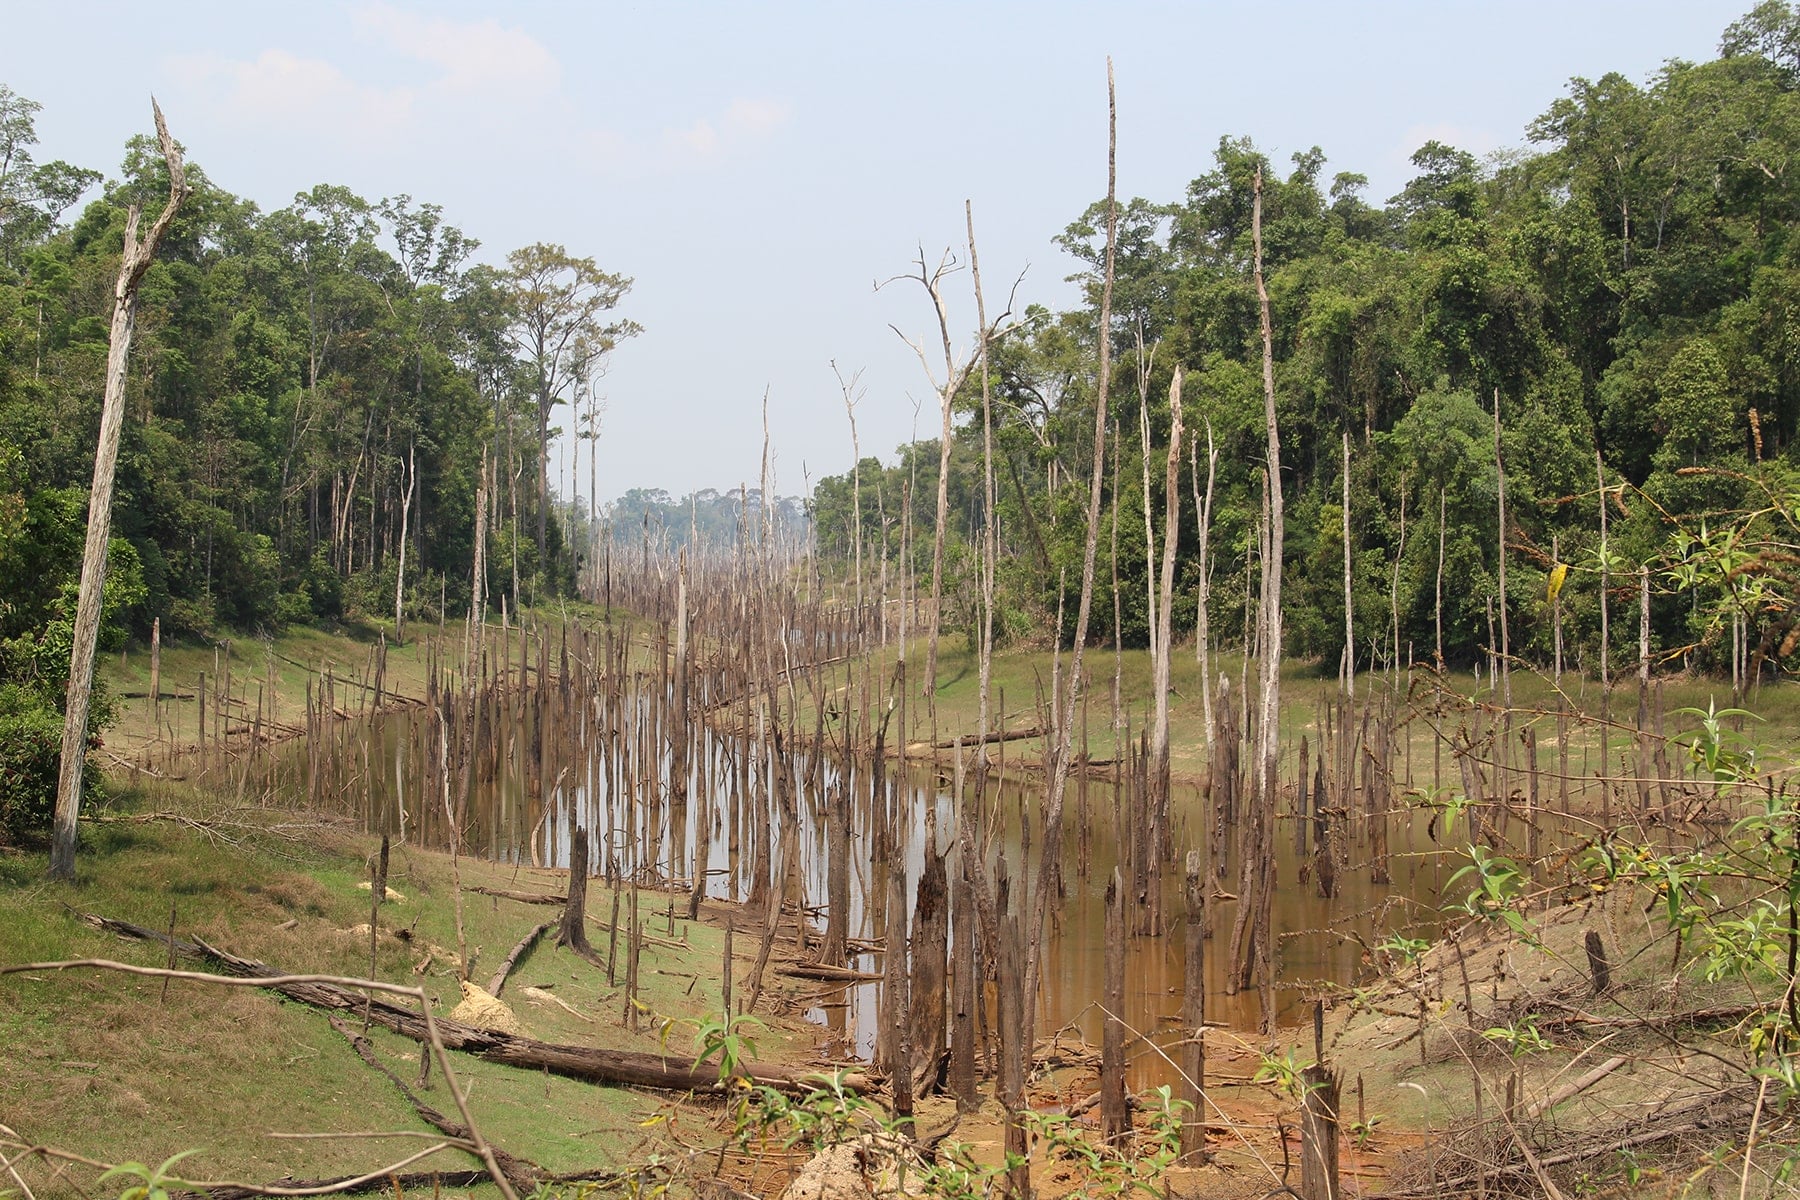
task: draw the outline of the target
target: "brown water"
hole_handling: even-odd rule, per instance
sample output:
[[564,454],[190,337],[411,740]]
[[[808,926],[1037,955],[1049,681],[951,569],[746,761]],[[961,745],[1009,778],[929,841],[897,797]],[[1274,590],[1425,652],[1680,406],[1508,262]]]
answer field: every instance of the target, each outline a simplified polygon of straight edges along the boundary
[[[501,723],[499,768],[472,787],[462,835],[462,851],[498,860],[566,866],[571,830],[577,824],[593,832],[596,873],[678,883],[690,877],[699,812],[712,813],[707,895],[739,901],[749,892],[754,855],[750,830],[760,828],[768,768],[761,742],[707,731],[697,740],[687,812],[670,811],[667,753],[644,756],[655,768],[646,772],[576,734],[557,758],[572,765],[543,769],[542,795],[533,794],[525,767],[531,718]],[[1321,984],[1351,985],[1367,971],[1367,950],[1396,928],[1427,936],[1438,928],[1437,899],[1461,856],[1428,841],[1422,814],[1390,816],[1391,884],[1371,883],[1366,844],[1352,829],[1334,899],[1323,899],[1300,875],[1291,819],[1278,819],[1274,925],[1279,941],[1276,994],[1279,1021],[1294,1021],[1305,998]],[[954,874],[955,808],[943,767],[914,762],[897,777],[890,771],[878,799],[868,762],[840,763],[796,755],[794,781],[799,793],[801,872],[808,906],[823,906],[827,895],[826,796],[848,795],[852,817],[850,936],[882,939],[889,862],[874,853],[871,835],[879,801],[898,815],[909,899],[924,864],[927,809],[935,809],[938,844]],[[1040,1036],[1072,1025],[1097,1047],[1100,1040],[1106,882],[1117,860],[1112,781],[1092,779],[1070,783],[1063,869],[1066,893],[1048,929],[1038,1017]],[[449,846],[442,777],[426,761],[430,715],[415,709],[385,715],[351,734],[350,753],[337,755],[319,794],[338,799],[368,830],[435,847]],[[1180,856],[1163,870],[1163,936],[1129,939],[1125,1021],[1152,1041],[1173,1041],[1185,975]],[[1001,816],[999,838],[1016,881],[1036,874],[1036,847],[1022,854],[1023,815],[1039,838],[1043,779],[1014,771],[989,784],[988,811]],[[1253,1038],[1262,1018],[1255,990],[1226,996],[1224,963],[1234,903],[1222,900],[1207,955],[1207,1017]],[[833,1032],[840,1052],[866,1057],[872,1052],[881,986],[867,983],[844,988],[808,1014]],[[1198,789],[1177,783],[1170,799],[1176,849],[1206,846],[1205,812]],[[1173,1075],[1150,1046],[1134,1041],[1133,1084],[1165,1081]],[[880,956],[869,954],[850,965],[878,972]],[[1236,889],[1236,865],[1219,872],[1225,889]],[[619,780],[648,778],[653,785],[624,786]],[[306,759],[285,768],[305,777]]]

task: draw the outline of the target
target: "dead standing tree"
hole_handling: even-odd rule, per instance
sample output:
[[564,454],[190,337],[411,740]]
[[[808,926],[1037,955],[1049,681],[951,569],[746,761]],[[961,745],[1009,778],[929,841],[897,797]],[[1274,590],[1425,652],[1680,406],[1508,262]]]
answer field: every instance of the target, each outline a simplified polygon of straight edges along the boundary
[[115,287],[106,380],[73,636],[49,874],[52,879],[73,880],[78,816],[82,791],[94,665],[109,544],[115,472],[121,434],[129,353],[135,326],[139,286],[187,191],[182,156],[153,98],[154,125],[170,179],[166,204],[141,242],[138,235],[142,209],[135,202],[128,208],[122,257]]
[[[1098,347],[1090,485],[1084,540],[1083,571],[1073,639],[1069,686],[1064,690],[1050,750],[1050,768],[1043,822],[1043,838],[1036,881],[1031,895],[1020,1034],[1004,1052],[1013,1059],[1011,1067],[1022,1083],[1023,1065],[1029,1062],[1035,1031],[1037,996],[1043,962],[1043,940],[1050,896],[1055,890],[1061,853],[1064,803],[1071,764],[1071,740],[1081,688],[1083,659],[1092,605],[1102,493],[1106,463],[1106,431],[1111,360],[1110,337],[1117,231],[1116,176],[1116,103],[1111,59],[1107,64],[1109,138],[1106,240],[1099,320],[1096,328]],[[1007,1151],[1025,1157],[1024,1126],[1017,1117],[1018,1095],[1002,1097],[1008,1108]],[[1008,1186],[1016,1197],[1030,1195],[1028,1164],[1011,1173]]]
[[936,671],[941,623],[943,551],[948,513],[948,475],[953,429],[953,400],[978,361],[973,354],[958,362],[952,343],[942,285],[945,277],[959,268],[954,256],[947,249],[935,267],[928,267],[921,244],[915,264],[918,270],[875,284],[877,290],[898,279],[918,280],[933,302],[942,348],[944,371],[941,381],[934,372],[923,342],[909,338],[896,327],[889,325],[914,351],[940,399],[941,426],[932,563],[931,606],[926,673],[923,688],[934,742],[936,738],[935,709]]
[[1247,807],[1249,820],[1244,834],[1239,906],[1235,917],[1226,990],[1234,994],[1256,982],[1261,985],[1264,1029],[1273,1029],[1273,991],[1267,986],[1273,949],[1270,924],[1274,883],[1274,846],[1271,831],[1278,785],[1280,674],[1282,642],[1281,600],[1284,514],[1279,432],[1274,387],[1270,306],[1263,273],[1262,215],[1262,174],[1259,168],[1254,179],[1253,217],[1254,279],[1259,301],[1267,447],[1266,551],[1263,558],[1257,644],[1261,647],[1258,702],[1254,727],[1253,794]]

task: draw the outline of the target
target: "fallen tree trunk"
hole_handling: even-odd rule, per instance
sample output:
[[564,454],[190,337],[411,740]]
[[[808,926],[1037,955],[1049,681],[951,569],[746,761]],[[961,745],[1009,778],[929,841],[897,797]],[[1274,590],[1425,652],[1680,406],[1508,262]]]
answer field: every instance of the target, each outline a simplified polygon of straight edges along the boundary
[[[972,749],[981,745],[1032,739],[1044,737],[1044,729],[1034,726],[1029,728],[1001,732],[997,731],[982,735],[960,738],[961,744],[964,748]],[[955,749],[959,741],[955,738],[932,743],[934,749]]]
[[567,893],[539,893],[474,886],[465,890],[475,893],[512,900],[524,903],[562,906],[567,904]]
[[[712,1093],[728,1091],[732,1078],[721,1079],[717,1068],[709,1063],[697,1068],[684,1058],[543,1042],[533,1038],[488,1031],[445,1018],[433,1020],[444,1048],[468,1053],[490,1062],[552,1073],[597,1084]],[[293,1000],[328,1011],[349,1011],[400,1035],[425,1044],[431,1037],[423,1017],[413,1010],[330,983],[304,982],[273,985],[272,989]],[[273,977],[284,974],[264,963],[242,958],[198,940],[187,942],[144,927],[91,914],[81,914],[83,920],[97,928],[123,936],[172,946],[177,953],[209,962],[224,973],[243,978]],[[814,1073],[768,1064],[744,1063],[735,1074],[746,1081],[796,1095],[812,1091]],[[870,1089],[866,1076],[846,1076],[845,1086],[864,1092]]]
[[786,976],[836,982],[879,982],[885,977],[881,974],[811,962],[794,962],[777,966],[777,972]]
[[544,933],[557,925],[556,921],[548,921],[538,925],[518,942],[489,979],[484,989],[490,995],[498,997],[510,973],[519,961]]

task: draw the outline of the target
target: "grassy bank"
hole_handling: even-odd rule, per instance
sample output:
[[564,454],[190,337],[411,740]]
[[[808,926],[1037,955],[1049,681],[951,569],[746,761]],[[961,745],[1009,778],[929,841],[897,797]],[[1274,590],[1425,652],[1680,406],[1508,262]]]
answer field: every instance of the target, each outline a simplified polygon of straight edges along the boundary
[[[80,969],[0,976],[0,1120],[28,1140],[106,1161],[158,1162],[181,1151],[201,1150],[179,1168],[189,1178],[268,1181],[358,1173],[424,1147],[417,1140],[283,1139],[272,1134],[429,1130],[393,1086],[366,1066],[320,1012],[261,991],[155,980]],[[190,936],[285,970],[365,977],[370,973],[368,842],[296,813],[233,812],[197,796],[185,813],[202,825],[123,815],[87,826],[77,885],[45,885],[43,853],[0,856],[0,964],[92,957],[158,966],[167,964],[163,948],[98,932],[76,915],[96,913]],[[645,894],[649,940],[641,964],[642,1031],[623,1028],[623,995],[597,968],[544,940],[519,965],[503,993],[530,1035],[548,1041],[666,1053],[685,1064],[694,1057],[692,1024],[720,1011],[722,932],[709,920],[667,922],[659,895]],[[477,1123],[492,1141],[552,1172],[621,1167],[687,1154],[684,1124],[711,1119],[658,1093],[605,1087],[454,1056]],[[383,906],[374,975],[423,987],[445,1015],[460,1001],[452,864],[445,855],[396,846],[388,886],[401,897]],[[472,886],[559,892],[567,885],[560,873],[463,860],[465,935],[477,982],[486,978],[521,936],[559,910],[474,894]],[[759,1058],[791,1064],[812,1059],[816,1029],[799,1021],[789,1001],[778,999],[771,1027],[758,1038]],[[94,1169],[56,1171],[29,1160],[19,1168],[37,1196],[94,1194]],[[369,1034],[379,1057],[402,1079],[417,1076],[419,1046],[377,1028]],[[414,1169],[466,1170],[471,1156],[445,1150]],[[440,1081],[422,1095],[428,1104],[455,1112]],[[736,942],[741,980],[756,944],[742,936]],[[610,893],[590,889],[590,914],[609,913]],[[546,991],[562,1003],[525,998],[527,985]],[[590,936],[605,956],[606,931],[595,925]],[[663,1041],[660,1015],[676,1019]]]

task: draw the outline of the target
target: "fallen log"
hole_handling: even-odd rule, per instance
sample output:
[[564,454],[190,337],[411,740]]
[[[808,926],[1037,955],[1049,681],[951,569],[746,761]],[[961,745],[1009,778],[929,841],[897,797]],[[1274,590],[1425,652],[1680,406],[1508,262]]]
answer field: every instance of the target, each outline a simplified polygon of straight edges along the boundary
[[489,979],[484,989],[490,995],[498,997],[510,973],[522,956],[527,953],[539,938],[550,929],[556,926],[557,922],[549,921],[538,925],[518,942]]
[[[684,1058],[545,1042],[529,1037],[487,1031],[445,1018],[433,1019],[443,1046],[500,1064],[541,1071],[598,1084],[685,1092],[722,1093],[735,1088],[732,1077],[723,1078],[711,1063],[697,1067]],[[330,983],[292,982],[271,986],[285,997],[323,1010],[348,1012],[423,1044],[430,1041],[430,1033],[423,1017],[413,1010]],[[144,927],[88,913],[80,917],[94,927],[124,936],[172,946],[178,954],[207,961],[225,973],[242,978],[267,978],[284,974],[264,963],[240,957],[196,939],[190,943]],[[736,1078],[794,1095],[805,1095],[816,1086],[816,1073],[799,1071],[771,1064],[743,1063],[735,1074]],[[845,1086],[864,1092],[871,1087],[865,1075],[846,1076]]]
[[859,971],[853,969],[810,962],[791,962],[777,967],[777,973],[787,976],[837,982],[880,982],[883,978],[882,974]]
[[465,890],[488,896],[512,900],[523,903],[561,906],[567,903],[567,894],[529,892],[478,886],[472,886]]
[[[999,732],[992,732],[984,736],[966,737],[960,740],[961,746],[971,750],[982,745],[1038,738],[1044,736],[1044,730],[1040,727],[1034,726],[1029,728]],[[941,750],[957,748],[958,740],[954,738],[933,743],[933,748]]]

